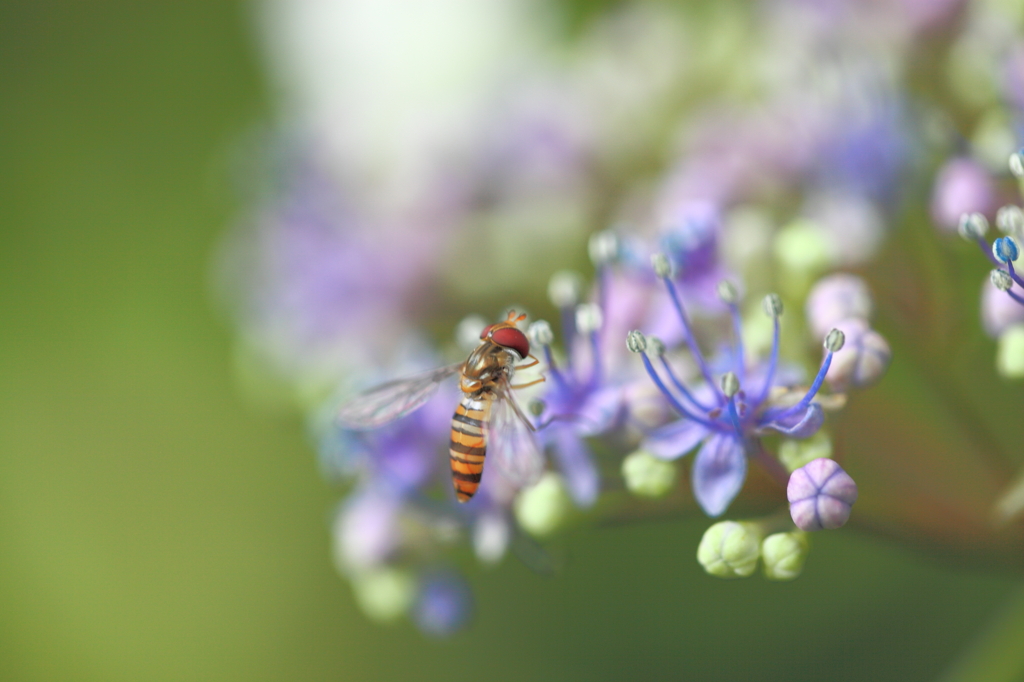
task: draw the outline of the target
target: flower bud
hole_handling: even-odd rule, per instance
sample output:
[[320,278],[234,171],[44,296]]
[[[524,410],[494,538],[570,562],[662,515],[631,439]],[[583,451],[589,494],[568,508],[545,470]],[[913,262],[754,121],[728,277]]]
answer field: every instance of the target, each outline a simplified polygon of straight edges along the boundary
[[628,350],[634,353],[642,353],[646,351],[647,343],[645,336],[638,330],[633,330],[628,333],[627,338],[627,346]]
[[722,280],[717,285],[717,294],[721,301],[729,305],[733,305],[737,303],[738,299],[738,293],[736,288],[732,283],[727,280]]
[[546,472],[535,485],[522,491],[515,500],[514,511],[519,524],[524,530],[537,537],[548,536],[560,528],[570,512],[572,504],[561,475],[551,472]]
[[583,286],[581,276],[577,273],[570,271],[560,271],[551,276],[548,287],[548,297],[556,307],[561,308],[573,306],[579,302]]
[[506,552],[510,538],[510,531],[509,524],[504,515],[500,513],[485,513],[478,517],[473,526],[472,539],[474,551],[478,559],[483,563],[492,564],[500,560]]
[[583,334],[589,334],[598,331],[603,324],[603,314],[601,309],[598,305],[591,303],[578,305],[575,312],[576,326],[578,331]]
[[845,335],[845,342],[841,350],[834,355],[826,377],[832,387],[843,392],[850,388],[863,388],[871,385],[880,380],[887,370],[891,357],[890,347],[883,337],[869,327],[865,321],[858,319],[848,319],[837,324],[837,329]]
[[735,373],[730,371],[726,373],[722,376],[720,384],[723,392],[727,398],[731,398],[739,392],[740,386],[739,381]]
[[673,266],[666,254],[659,252],[651,255],[651,262],[656,275],[662,278],[671,278],[673,275]]
[[869,290],[863,279],[854,275],[843,273],[837,273],[818,280],[809,293],[805,307],[808,323],[814,336],[820,338],[826,335],[839,321],[850,318],[870,319],[873,311],[873,304]]
[[763,534],[757,524],[729,521],[723,521],[712,525],[705,533],[698,547],[697,556],[698,561],[709,574],[724,578],[747,577],[755,571],[760,554],[760,546]]
[[845,343],[845,335],[840,329],[832,329],[826,336],[823,344],[826,350],[835,353],[842,349]]
[[1008,166],[1011,173],[1018,179],[1024,179],[1024,150],[1018,150],[1009,156]]
[[762,302],[762,308],[767,317],[774,318],[782,317],[784,307],[781,298],[776,294],[772,293],[765,296]]
[[457,574],[448,571],[427,576],[420,581],[419,592],[413,610],[413,619],[421,631],[429,635],[442,637],[452,635],[463,627],[468,621],[472,612],[472,596],[468,586],[463,578]]
[[802,530],[808,531],[839,528],[847,522],[851,509],[858,496],[857,486],[851,477],[833,460],[820,457],[792,473],[787,486],[787,495],[790,505],[791,516],[796,526]]
[[527,332],[528,337],[532,345],[537,346],[549,346],[553,341],[553,332],[549,323],[544,320],[537,320],[529,325]]
[[378,622],[392,622],[404,615],[410,608],[415,597],[416,587],[415,579],[408,571],[392,568],[382,568],[366,573],[360,573],[354,576],[351,582],[357,604],[367,617]]
[[663,496],[673,489],[676,479],[676,467],[669,462],[657,458],[645,451],[636,451],[625,458],[622,464],[621,470],[627,490],[640,497],[658,498]]
[[996,368],[998,373],[1006,379],[1019,379],[1024,378],[1024,325],[1019,324],[1010,327],[999,336],[996,355]]
[[993,269],[990,273],[990,280],[993,286],[997,289],[1004,292],[1009,290],[1013,285],[1013,281],[1010,275],[1006,271],[998,269]]
[[985,168],[973,160],[964,158],[955,158],[946,163],[938,173],[934,186],[931,204],[931,215],[937,226],[946,231],[951,231],[957,228],[962,215],[974,212],[987,213],[995,208],[997,192],[993,179]]
[[1019,247],[1013,237],[1009,236],[1005,236],[994,240],[992,247],[992,253],[996,259],[1003,263],[1016,261],[1019,256]]
[[1019,238],[1024,236],[1024,212],[1020,207],[1011,204],[1001,207],[997,213],[996,222],[998,229],[1006,234],[1015,236]]
[[593,264],[598,267],[602,266],[612,261],[618,256],[619,242],[616,234],[610,231],[602,231],[594,234],[590,237],[588,248],[589,255]]
[[989,225],[987,220],[983,214],[975,212],[976,213],[966,213],[961,216],[958,226],[958,232],[960,236],[969,241],[974,241],[984,237],[987,233]]
[[[990,273],[990,279],[982,284],[981,309],[982,324],[987,334],[993,337],[998,337],[1006,330],[1014,325],[1024,323],[1024,307],[1005,292],[1009,290],[1020,296],[1024,296],[1024,289],[1012,281],[1008,273],[1004,270],[995,270]],[[1000,291],[999,286],[1005,286],[1008,288]]]
[[830,436],[823,430],[819,430],[815,435],[805,439],[784,439],[778,449],[778,458],[788,471],[792,472],[817,458],[831,458],[833,450]]
[[777,533],[769,536],[762,542],[761,549],[765,577],[772,580],[785,581],[794,579],[801,574],[809,549],[809,545],[806,534],[800,530],[795,532]]

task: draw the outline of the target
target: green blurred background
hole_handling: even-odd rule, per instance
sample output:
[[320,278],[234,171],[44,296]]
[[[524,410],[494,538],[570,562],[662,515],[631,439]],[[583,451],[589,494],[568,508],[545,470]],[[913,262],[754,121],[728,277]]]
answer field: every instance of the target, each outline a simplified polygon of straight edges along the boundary
[[259,413],[240,401],[230,371],[231,332],[210,302],[210,254],[239,207],[224,178],[229,150],[240,134],[271,116],[250,14],[244,3],[77,3],[0,2],[0,543],[0,679],[7,680],[592,680],[651,679],[934,680],[967,649],[1016,588],[1012,576],[954,568],[854,531],[817,536],[806,575],[794,583],[724,582],[705,576],[692,555],[707,522],[699,519],[576,531],[564,541],[565,569],[555,578],[540,577],[510,559],[494,570],[471,569],[478,613],[471,631],[448,641],[431,641],[408,624],[384,628],[367,622],[330,563],[328,523],[337,495],[320,479],[299,420]]

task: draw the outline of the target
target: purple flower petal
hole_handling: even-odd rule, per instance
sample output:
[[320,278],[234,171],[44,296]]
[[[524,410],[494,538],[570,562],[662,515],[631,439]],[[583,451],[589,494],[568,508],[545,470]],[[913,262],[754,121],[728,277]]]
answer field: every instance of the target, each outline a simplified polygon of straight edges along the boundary
[[706,441],[695,458],[692,474],[693,490],[698,503],[709,516],[716,517],[722,514],[741,489],[746,476],[747,460],[742,444],[735,436],[716,434]]
[[625,404],[623,387],[615,385],[600,389],[591,395],[576,413],[580,418],[578,424],[577,433],[582,436],[593,436],[611,429],[624,413]]
[[823,424],[824,416],[821,406],[813,401],[806,409],[766,423],[762,427],[774,430],[790,437],[799,439],[809,437],[818,431]]
[[685,419],[680,419],[652,431],[641,445],[641,449],[645,450],[662,459],[669,460],[677,459],[691,451],[705,438],[709,435],[708,429],[699,423]]
[[589,507],[596,501],[600,488],[600,479],[596,468],[592,461],[589,451],[584,442],[572,427],[556,428],[554,439],[555,443],[555,455],[565,479],[570,495],[575,503],[581,507]]

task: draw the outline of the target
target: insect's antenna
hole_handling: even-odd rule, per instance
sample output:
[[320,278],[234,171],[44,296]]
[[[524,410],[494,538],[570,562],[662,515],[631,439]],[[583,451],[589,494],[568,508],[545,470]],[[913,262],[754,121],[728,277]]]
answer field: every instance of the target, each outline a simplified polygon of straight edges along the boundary
[[506,320],[506,323],[511,323],[517,321],[516,315],[516,311],[512,308],[508,313]]
[[[516,324],[517,323],[526,319],[527,315],[524,313],[525,314],[520,314],[515,320]],[[513,313],[511,314],[514,314],[514,310]]]

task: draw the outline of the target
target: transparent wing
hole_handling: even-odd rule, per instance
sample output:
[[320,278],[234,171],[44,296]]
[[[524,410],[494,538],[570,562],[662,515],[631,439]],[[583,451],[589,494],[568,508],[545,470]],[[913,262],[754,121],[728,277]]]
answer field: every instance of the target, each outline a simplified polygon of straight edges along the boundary
[[356,396],[341,407],[337,415],[337,421],[341,426],[351,429],[372,429],[404,416],[421,406],[436,392],[441,382],[459,371],[463,363],[457,363],[410,377],[389,382],[370,389]]
[[487,428],[488,444],[488,461],[493,460],[503,476],[516,485],[522,487],[531,485],[539,479],[544,470],[544,458],[534,434],[534,429],[518,405],[506,381],[499,385]]

